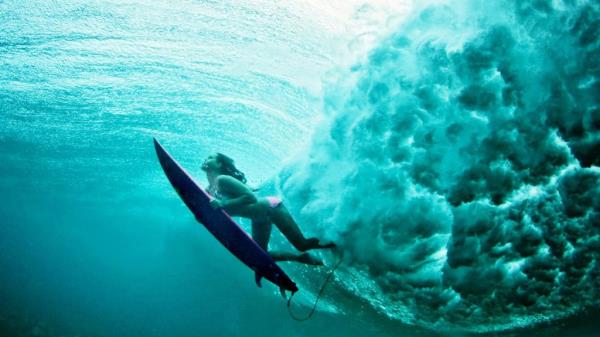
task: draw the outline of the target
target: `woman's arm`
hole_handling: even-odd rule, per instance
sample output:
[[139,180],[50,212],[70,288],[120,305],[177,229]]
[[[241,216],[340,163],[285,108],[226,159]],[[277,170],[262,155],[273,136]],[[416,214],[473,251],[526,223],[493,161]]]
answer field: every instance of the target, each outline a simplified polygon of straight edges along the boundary
[[216,178],[216,185],[218,189],[221,193],[233,196],[231,199],[221,200],[221,207],[225,208],[229,208],[244,205],[255,203],[257,199],[251,189],[244,184],[238,180],[232,177],[226,175],[222,175]]

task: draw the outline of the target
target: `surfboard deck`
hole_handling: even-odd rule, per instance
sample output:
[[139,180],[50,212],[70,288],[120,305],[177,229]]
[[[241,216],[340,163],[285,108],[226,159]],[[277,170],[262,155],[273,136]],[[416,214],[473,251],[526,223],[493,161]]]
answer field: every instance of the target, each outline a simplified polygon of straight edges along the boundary
[[162,168],[168,179],[180,197],[201,224],[228,250],[242,262],[254,271],[256,283],[260,288],[263,277],[279,287],[283,296],[286,289],[294,293],[299,290],[296,285],[290,278],[276,263],[271,256],[256,243],[223,209],[214,209],[209,205],[212,198],[192,177],[164,148],[157,140],[153,138],[155,149]]

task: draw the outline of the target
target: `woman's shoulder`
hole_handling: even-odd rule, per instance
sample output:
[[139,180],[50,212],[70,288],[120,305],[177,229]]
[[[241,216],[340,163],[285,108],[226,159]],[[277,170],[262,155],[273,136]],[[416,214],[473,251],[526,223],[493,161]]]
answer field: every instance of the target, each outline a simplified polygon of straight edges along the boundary
[[215,178],[215,182],[217,185],[221,183],[229,183],[233,182],[234,183],[238,182],[238,180],[230,175],[222,174],[223,175],[219,175]]
[[220,175],[216,177],[215,182],[216,188],[221,191],[235,191],[242,190],[246,188],[247,188],[246,185],[235,178],[228,175]]

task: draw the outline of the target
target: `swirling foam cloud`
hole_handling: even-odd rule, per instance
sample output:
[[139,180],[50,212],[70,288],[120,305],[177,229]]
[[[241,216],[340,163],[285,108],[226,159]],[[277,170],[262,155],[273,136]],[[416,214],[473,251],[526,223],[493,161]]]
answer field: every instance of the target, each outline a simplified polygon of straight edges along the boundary
[[342,286],[386,315],[411,324],[484,331],[514,327],[554,319],[599,303],[600,207],[600,42],[600,9],[596,2],[484,1],[462,1],[449,6],[438,4],[416,10],[411,19],[375,47],[365,59],[346,71],[340,71],[335,81],[326,85],[325,104],[326,119],[316,133],[307,155],[280,173],[280,188],[301,222],[312,225],[312,231],[337,241],[347,257],[344,272],[348,280]]

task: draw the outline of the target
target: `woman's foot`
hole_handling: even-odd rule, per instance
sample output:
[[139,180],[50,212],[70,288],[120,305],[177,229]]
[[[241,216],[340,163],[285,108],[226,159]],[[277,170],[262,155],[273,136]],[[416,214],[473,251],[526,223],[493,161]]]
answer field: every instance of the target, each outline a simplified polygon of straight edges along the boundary
[[303,253],[298,256],[297,261],[303,263],[310,265],[324,265],[322,261],[308,253]]
[[303,245],[296,245],[296,248],[301,251],[304,252],[308,250],[315,249],[327,249],[336,248],[337,246],[333,243],[321,244],[320,240],[316,238],[308,238],[310,239],[306,239]]
[[324,249],[332,249],[337,248],[337,245],[335,243],[331,242],[331,243],[324,244],[320,244],[319,248]]

